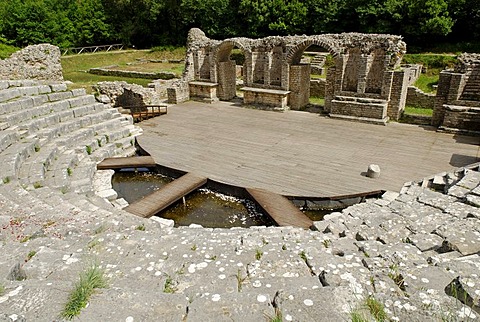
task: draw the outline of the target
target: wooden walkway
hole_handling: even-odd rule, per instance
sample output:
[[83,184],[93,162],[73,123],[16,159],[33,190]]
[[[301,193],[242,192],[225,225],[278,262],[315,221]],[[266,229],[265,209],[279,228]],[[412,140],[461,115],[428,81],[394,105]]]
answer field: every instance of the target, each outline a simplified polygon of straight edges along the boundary
[[195,175],[191,173],[188,173],[183,176],[169,183],[158,190],[131,204],[124,209],[129,212],[138,216],[148,218],[163,210],[181,198],[204,185],[207,181],[207,178]]
[[251,196],[270,217],[280,226],[293,226],[308,229],[313,225],[313,221],[304,214],[289,200],[285,197],[265,190],[252,188],[247,188],[247,191]]
[[157,166],[154,160],[151,156],[138,156],[134,157],[126,157],[106,158],[101,162],[97,164],[97,170],[117,169],[132,168],[148,168]]
[[[419,180],[431,175],[480,161],[480,137],[472,137],[435,132],[432,128],[395,123],[383,126],[332,119],[308,112],[289,111],[282,113],[243,108],[224,102],[205,104],[197,102],[188,102],[170,107],[167,115],[137,123],[143,128],[143,134],[137,138],[139,145],[151,155],[158,164],[188,172],[193,172],[217,181],[239,186],[264,189],[281,195],[329,197],[381,190],[399,191],[405,182]],[[364,176],[369,164],[379,164],[382,175],[377,179],[371,179]]]

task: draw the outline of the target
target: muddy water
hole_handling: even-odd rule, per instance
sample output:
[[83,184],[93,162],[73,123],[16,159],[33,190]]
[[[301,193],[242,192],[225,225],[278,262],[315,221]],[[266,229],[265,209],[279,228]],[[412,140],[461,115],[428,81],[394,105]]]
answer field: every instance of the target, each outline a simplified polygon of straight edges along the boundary
[[192,224],[199,224],[205,227],[216,228],[247,227],[256,226],[269,226],[274,225],[273,221],[267,216],[260,212],[252,201],[243,199],[239,199],[221,194],[205,189],[201,189],[187,196],[185,204],[179,202],[163,212],[159,216],[175,221],[176,226],[184,226]]
[[[161,217],[174,220],[176,226],[186,226],[192,224],[198,224],[205,227],[216,228],[246,227],[255,226],[270,226],[275,224],[270,217],[262,213],[251,200],[239,199],[205,189],[200,189],[185,197],[185,205],[181,200],[157,215]],[[130,203],[136,201],[157,190],[173,180],[168,177],[150,172],[144,172],[122,171],[115,173],[112,179],[112,187],[118,194],[119,198],[123,198]]]

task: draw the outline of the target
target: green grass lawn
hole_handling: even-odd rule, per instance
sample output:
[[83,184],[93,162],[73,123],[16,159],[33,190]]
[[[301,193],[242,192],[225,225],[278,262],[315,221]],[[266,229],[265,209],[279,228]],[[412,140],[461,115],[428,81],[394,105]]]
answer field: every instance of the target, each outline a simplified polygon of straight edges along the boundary
[[404,114],[413,115],[433,116],[433,111],[432,109],[420,108],[408,106],[406,106],[404,112]]
[[439,80],[439,74],[441,70],[437,69],[429,69],[426,74],[422,73],[418,79],[413,85],[420,89],[424,92],[427,93],[434,93],[436,92],[436,88],[434,88],[434,85],[437,85]]
[[[109,52],[103,52],[88,54],[62,56],[61,61],[63,69],[63,74],[65,79],[74,83],[71,87],[76,88],[82,87],[91,92],[91,86],[99,82],[106,81],[124,81],[145,86],[152,80],[137,78],[131,78],[95,75],[87,73],[90,68],[94,68],[117,65],[122,69],[145,71],[147,66],[142,66],[146,64],[130,64],[143,60],[183,59],[185,56],[185,48],[177,48],[162,51],[154,50],[129,50]],[[183,63],[178,64],[162,63],[147,63],[150,67],[155,64],[155,70],[150,71],[172,71],[180,75],[184,67]]]
[[309,101],[310,101],[311,104],[314,104],[318,105],[323,106],[325,105],[325,98],[323,97],[319,97],[311,96]]

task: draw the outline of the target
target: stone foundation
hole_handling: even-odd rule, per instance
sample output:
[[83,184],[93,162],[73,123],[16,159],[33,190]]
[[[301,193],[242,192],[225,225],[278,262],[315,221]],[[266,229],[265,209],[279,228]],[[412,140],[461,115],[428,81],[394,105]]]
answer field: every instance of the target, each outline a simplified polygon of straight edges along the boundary
[[217,92],[218,84],[206,82],[195,81],[189,83],[190,98],[192,99],[199,100],[210,103],[218,100]]
[[480,135],[480,107],[470,107],[460,106],[444,105],[445,113],[443,122],[440,128],[444,130],[451,131],[467,132],[474,133]]
[[345,118],[351,120],[356,120],[366,122],[380,123],[384,124],[388,121],[387,110],[388,105],[386,101],[370,99],[337,96],[332,102],[330,114],[331,117],[340,118]]
[[426,93],[416,87],[412,86],[409,86],[407,92],[406,105],[409,106],[421,108],[433,109],[434,108],[435,100],[435,94]]
[[264,105],[269,108],[275,109],[279,109],[283,110],[288,109],[287,105],[288,101],[288,97],[289,91],[274,90],[266,89],[262,89],[245,87],[240,89],[244,92],[244,104],[251,105]]

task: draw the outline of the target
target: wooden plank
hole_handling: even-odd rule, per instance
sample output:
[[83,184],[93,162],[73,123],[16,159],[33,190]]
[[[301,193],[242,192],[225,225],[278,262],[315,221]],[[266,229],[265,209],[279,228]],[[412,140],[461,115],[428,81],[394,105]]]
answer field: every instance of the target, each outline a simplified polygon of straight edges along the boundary
[[124,209],[129,212],[138,216],[148,218],[163,210],[181,198],[204,185],[207,181],[207,178],[195,175],[191,173],[188,173],[183,176],[173,181],[162,187],[162,188],[131,204]]
[[313,221],[304,214],[289,200],[284,196],[260,189],[250,188],[246,188],[247,192],[251,195],[264,211],[280,226],[290,226],[308,229],[313,225]]
[[155,160],[150,156],[138,156],[134,157],[125,157],[107,158],[98,164],[97,165],[97,170],[115,169],[132,168],[148,168],[156,166]]

